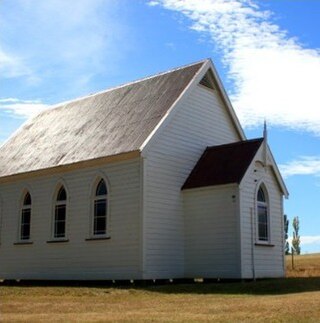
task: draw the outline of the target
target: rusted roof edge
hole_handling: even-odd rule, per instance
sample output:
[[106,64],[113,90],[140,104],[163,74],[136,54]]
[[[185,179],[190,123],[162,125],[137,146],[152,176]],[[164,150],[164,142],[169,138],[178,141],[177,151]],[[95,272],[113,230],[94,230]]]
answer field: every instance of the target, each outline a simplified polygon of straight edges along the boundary
[[12,174],[0,177],[0,183],[13,182],[11,181],[22,180],[27,179],[31,177],[33,178],[35,177],[51,175],[60,173],[64,173],[76,170],[105,165],[106,164],[123,161],[135,158],[140,157],[140,150],[131,151],[109,156],[101,157],[88,160],[81,161],[73,163],[46,168],[25,172]]

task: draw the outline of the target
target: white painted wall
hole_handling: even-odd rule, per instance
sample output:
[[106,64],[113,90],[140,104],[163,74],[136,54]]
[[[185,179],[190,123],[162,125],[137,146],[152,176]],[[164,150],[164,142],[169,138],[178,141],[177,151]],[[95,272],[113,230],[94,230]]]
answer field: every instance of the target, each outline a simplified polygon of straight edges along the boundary
[[163,278],[175,278],[184,277],[184,264],[185,260],[183,200],[181,187],[206,147],[216,145],[238,141],[240,137],[235,130],[230,118],[218,93],[194,84],[194,87],[187,97],[182,99],[173,112],[172,118],[166,126],[160,128],[154,139],[144,153],[144,255],[143,259],[144,267],[144,278],[148,279]]
[[[265,168],[256,164],[257,160],[263,161],[263,144],[259,150],[254,161],[251,164],[244,178],[241,183],[240,189],[241,207],[241,238],[242,251],[241,255],[242,273],[243,278],[253,278],[253,263],[254,265],[256,278],[271,277],[284,277],[284,272],[283,231],[283,198],[277,181],[270,166],[265,171]],[[269,199],[270,233],[270,242],[271,246],[256,245],[257,239],[257,226],[256,205],[255,201],[257,188],[262,181],[268,192]],[[254,239],[253,244],[251,239],[252,225],[251,227],[250,209],[252,208],[254,223],[253,222]],[[271,159],[269,155],[269,163],[271,163]]]
[[185,251],[186,277],[192,278],[196,277],[203,278],[241,278],[240,251],[239,221],[238,202],[238,186],[234,184],[232,185],[224,185],[185,190],[184,195],[185,229],[186,234]]
[[[0,193],[2,197],[3,215],[1,232],[2,238],[0,248],[0,279],[142,279],[141,269],[140,186],[140,158],[109,164],[98,168],[89,168],[52,176],[34,178],[23,182],[0,184]],[[109,222],[110,240],[86,241],[89,236],[91,191],[92,183],[100,173],[104,173],[110,184],[109,192],[110,214]],[[53,193],[57,184],[61,179],[66,184],[69,196],[67,227],[67,237],[70,242],[60,243],[46,243],[51,238],[52,208]],[[31,239],[34,243],[30,245],[14,245],[18,238],[20,212],[19,207],[22,192],[25,187],[29,187],[32,198]]]

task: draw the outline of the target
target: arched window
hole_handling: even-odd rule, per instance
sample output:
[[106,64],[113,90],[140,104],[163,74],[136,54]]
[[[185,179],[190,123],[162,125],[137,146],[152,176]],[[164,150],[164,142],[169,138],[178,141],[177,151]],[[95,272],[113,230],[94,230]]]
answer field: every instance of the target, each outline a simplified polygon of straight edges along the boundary
[[96,187],[94,199],[94,207],[93,228],[93,235],[105,235],[107,232],[107,197],[108,195],[106,183],[103,178],[101,179]]
[[260,186],[257,195],[257,210],[258,232],[258,240],[261,241],[269,241],[269,218],[268,203],[267,194],[265,188],[262,186]]
[[25,196],[24,196],[22,208],[21,213],[20,235],[20,239],[23,240],[29,240],[30,238],[31,217],[31,209],[32,201],[31,196],[29,192],[26,192]]
[[54,222],[54,235],[53,233],[54,238],[65,238],[66,234],[66,218],[67,198],[67,194],[65,189],[64,186],[61,186],[57,194],[55,203]]

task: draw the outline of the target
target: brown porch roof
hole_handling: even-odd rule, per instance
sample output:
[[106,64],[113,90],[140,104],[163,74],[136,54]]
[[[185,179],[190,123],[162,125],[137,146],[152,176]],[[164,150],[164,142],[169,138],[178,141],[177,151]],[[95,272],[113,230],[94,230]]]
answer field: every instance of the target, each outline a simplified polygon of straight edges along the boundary
[[203,154],[192,171],[181,189],[188,189],[209,186],[236,183],[240,183],[244,175],[263,141],[263,137],[258,139],[248,140],[219,146],[207,147]]

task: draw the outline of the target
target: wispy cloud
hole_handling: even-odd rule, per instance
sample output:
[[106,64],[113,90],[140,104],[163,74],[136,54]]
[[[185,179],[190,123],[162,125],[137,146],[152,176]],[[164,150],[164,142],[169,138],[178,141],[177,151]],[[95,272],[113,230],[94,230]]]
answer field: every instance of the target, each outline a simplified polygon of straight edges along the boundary
[[24,76],[29,76],[32,74],[31,70],[27,67],[21,58],[13,54],[7,52],[3,49],[2,49],[0,45],[0,75],[4,78],[12,78]]
[[[130,46],[129,32],[122,20],[118,19],[120,12],[122,19],[125,14],[120,3],[112,0],[79,0],[75,1],[55,0],[36,0],[30,1],[22,0],[8,1],[3,1],[0,17],[1,38],[0,43],[0,82],[4,85],[0,89],[0,96],[4,97],[11,96],[31,99],[39,97],[48,102],[56,102],[83,95],[96,90],[96,80],[102,77],[107,77],[112,74]],[[26,118],[48,107],[45,103],[35,101],[17,100],[17,102],[2,101],[0,109],[12,117]]]
[[[11,77],[26,77],[32,80],[37,80],[36,86],[43,81],[47,84],[54,81],[56,87],[61,83],[68,87],[68,82],[73,90],[78,87],[83,89],[90,83],[91,79],[113,69],[114,64],[121,56],[128,43],[126,39],[126,27],[119,23],[116,12],[119,6],[117,2],[110,0],[79,0],[75,1],[55,0],[35,0],[31,1],[15,0],[7,9],[0,12],[1,29],[0,58],[0,78]],[[4,5],[8,5],[9,1],[4,1]]]
[[157,0],[148,2],[152,6],[159,5],[167,9],[179,12],[192,21],[190,28],[202,34],[208,35],[213,41],[215,45],[223,54],[224,62],[228,69],[228,76],[234,83],[234,89],[231,95],[232,102],[243,124],[248,127],[258,125],[265,117],[272,124],[311,132],[320,136],[320,93],[318,89],[320,82],[320,51],[316,49],[309,49],[304,47],[295,39],[289,37],[286,32],[273,22],[273,14],[269,11],[261,10],[257,2],[253,0]]
[[[300,242],[302,254],[303,253],[307,252],[305,251],[312,252],[320,252],[320,235],[308,236],[303,235],[301,236],[300,237]],[[292,238],[292,236],[291,236],[287,238],[290,246],[291,246]]]
[[318,236],[301,236],[300,240],[302,245],[319,245],[320,247],[320,235]]
[[303,156],[295,160],[291,161],[285,164],[279,165],[281,172],[284,177],[288,177],[296,175],[309,175],[320,176],[320,156]]
[[34,116],[39,113],[51,107],[51,106],[43,103],[39,100],[21,100],[14,98],[7,98],[3,99],[0,99],[0,113],[1,111],[11,116],[18,118],[28,118]]

